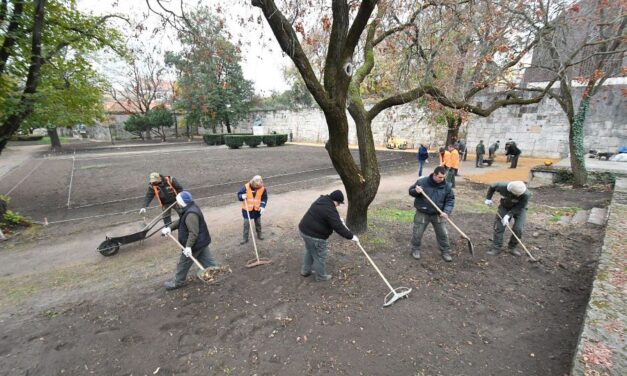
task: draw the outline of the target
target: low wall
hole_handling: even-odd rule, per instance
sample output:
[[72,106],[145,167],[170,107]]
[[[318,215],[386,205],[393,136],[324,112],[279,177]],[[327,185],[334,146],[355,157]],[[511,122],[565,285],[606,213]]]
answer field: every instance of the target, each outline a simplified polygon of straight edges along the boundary
[[615,189],[609,209],[609,214],[604,241],[594,281],[593,286],[575,356],[572,365],[571,374],[579,376],[598,375],[627,375],[627,347],[625,343],[625,335],[627,319],[627,298],[626,294],[627,274],[627,255],[624,238],[627,228],[627,178],[619,177],[616,182]]

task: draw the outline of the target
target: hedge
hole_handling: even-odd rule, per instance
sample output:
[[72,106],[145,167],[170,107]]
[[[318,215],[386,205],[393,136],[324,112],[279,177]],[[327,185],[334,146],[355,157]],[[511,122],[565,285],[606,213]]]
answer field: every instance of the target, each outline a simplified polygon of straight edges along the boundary
[[233,149],[237,149],[244,145],[244,139],[249,136],[237,135],[224,135],[224,139],[225,143],[229,148]]
[[223,134],[219,133],[221,134],[207,134],[203,135],[203,139],[206,144],[209,145],[224,145],[225,141],[224,137],[227,136],[242,136],[253,135],[250,133],[233,133]]
[[250,147],[254,148],[261,144],[262,140],[262,136],[250,135],[248,136],[244,136],[244,142]]
[[230,148],[235,149],[242,147],[245,144],[253,148],[258,146],[262,142],[269,147],[278,146],[282,145],[286,143],[288,139],[288,134],[275,134],[260,136],[249,134],[224,134],[223,136],[225,144]]
[[12,141],[37,141],[41,140],[46,136],[40,135],[14,135],[9,139]]

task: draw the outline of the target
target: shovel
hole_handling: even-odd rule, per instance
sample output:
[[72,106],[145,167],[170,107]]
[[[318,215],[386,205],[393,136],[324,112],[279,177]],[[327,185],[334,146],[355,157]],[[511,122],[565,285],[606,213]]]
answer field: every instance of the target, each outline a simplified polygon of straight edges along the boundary
[[407,287],[403,287],[393,288],[377,266],[364,249],[358,241],[357,244],[366,257],[370,263],[375,269],[391,291],[385,296],[384,301],[384,307],[389,306],[395,302],[399,299],[407,296],[413,289]]
[[[535,258],[534,257],[528,250],[521,240],[515,233],[508,223],[507,222],[506,226],[512,234],[522,247],[530,259],[531,262],[538,262],[539,260]],[[497,215],[501,220],[503,219],[499,213],[497,211]]]
[[246,207],[246,212],[250,228],[250,234],[252,238],[256,258],[248,261],[245,266],[248,268],[250,268],[262,265],[269,264],[272,262],[269,258],[260,258],[258,252],[255,239],[255,236],[253,232],[253,227],[249,212],[247,203],[247,199],[244,199],[245,209]]
[[[450,218],[446,217],[447,221],[459,232],[461,236],[467,240],[468,246],[469,251],[472,257],[474,257],[474,246],[471,241],[470,238],[455,225]],[[424,198],[437,210],[440,215],[444,212],[429,198],[427,194],[423,191],[422,193],[422,197]]]

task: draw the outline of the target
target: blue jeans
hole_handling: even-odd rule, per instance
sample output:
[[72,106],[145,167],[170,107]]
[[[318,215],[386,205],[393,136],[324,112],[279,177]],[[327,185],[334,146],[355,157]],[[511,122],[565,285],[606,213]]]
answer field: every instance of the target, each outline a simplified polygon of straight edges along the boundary
[[322,239],[314,238],[300,232],[305,244],[305,249],[301,274],[305,275],[313,271],[316,273],[316,278],[327,275],[326,266],[326,261],[328,256],[327,241],[326,239]]
[[420,251],[422,237],[428,225],[431,223],[433,226],[438,244],[441,253],[446,253],[450,252],[450,247],[446,225],[446,220],[441,217],[437,214],[430,215],[417,210],[415,215],[411,243],[411,251]]
[[[181,253],[176,269],[175,282],[178,285],[184,284],[189,270],[193,263],[192,259],[187,257]],[[204,268],[219,266],[219,265],[211,253],[208,246],[197,251],[193,251],[192,254],[199,262]]]
[[419,160],[419,170],[418,175],[419,177],[422,176],[423,171],[423,167],[425,163],[425,160]]

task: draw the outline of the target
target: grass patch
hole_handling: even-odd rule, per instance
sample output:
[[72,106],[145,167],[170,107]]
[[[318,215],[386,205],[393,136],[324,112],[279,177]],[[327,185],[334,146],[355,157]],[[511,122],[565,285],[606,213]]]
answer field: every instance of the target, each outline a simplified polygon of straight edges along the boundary
[[370,211],[370,215],[373,219],[377,219],[388,222],[399,222],[412,223],[415,215],[415,210],[405,210],[393,208],[378,208]]
[[108,167],[111,165],[107,164],[95,164],[93,165],[89,165],[81,166],[77,169],[79,170],[82,170],[95,169]]
[[558,222],[565,216],[572,216],[580,209],[573,207],[569,207],[565,208],[561,208],[552,212],[549,221],[554,222]]

